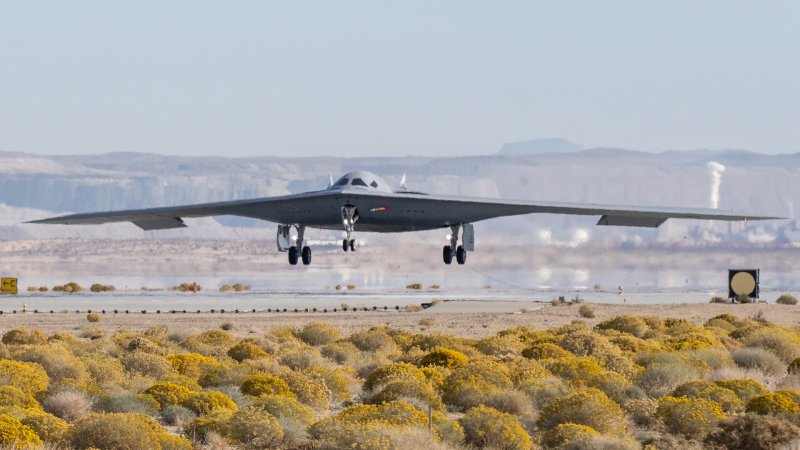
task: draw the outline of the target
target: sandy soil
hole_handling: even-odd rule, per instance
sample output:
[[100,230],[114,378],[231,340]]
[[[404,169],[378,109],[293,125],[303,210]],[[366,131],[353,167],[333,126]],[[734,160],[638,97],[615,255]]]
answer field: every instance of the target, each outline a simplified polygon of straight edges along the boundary
[[[501,330],[520,325],[544,328],[566,324],[579,318],[577,305],[541,306],[537,309],[514,313],[486,312],[448,312],[448,301],[421,312],[392,312],[282,313],[205,313],[117,314],[106,314],[100,323],[89,323],[83,313],[27,314],[5,314],[0,317],[0,333],[21,326],[38,328],[48,333],[67,331],[78,333],[85,326],[99,327],[111,331],[118,329],[140,330],[153,326],[165,326],[177,333],[190,334],[217,327],[227,322],[234,325],[233,333],[240,336],[264,333],[276,327],[299,327],[311,321],[325,322],[335,325],[346,334],[377,325],[385,325],[416,332],[438,332],[477,338],[493,334]],[[778,324],[800,326],[800,306],[769,304],[728,305],[722,304],[634,305],[593,304],[597,317],[587,320],[592,325],[605,319],[623,314],[681,318],[700,323],[720,314],[729,313],[742,317],[751,317],[761,312],[768,321]],[[425,321],[421,319],[432,319],[432,325]]]

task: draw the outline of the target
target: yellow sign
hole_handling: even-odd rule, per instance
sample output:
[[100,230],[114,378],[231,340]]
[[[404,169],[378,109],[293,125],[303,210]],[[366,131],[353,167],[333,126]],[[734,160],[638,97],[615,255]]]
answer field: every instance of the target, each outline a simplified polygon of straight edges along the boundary
[[17,284],[17,278],[1,278],[1,283],[0,294],[4,294],[15,295],[18,293]]

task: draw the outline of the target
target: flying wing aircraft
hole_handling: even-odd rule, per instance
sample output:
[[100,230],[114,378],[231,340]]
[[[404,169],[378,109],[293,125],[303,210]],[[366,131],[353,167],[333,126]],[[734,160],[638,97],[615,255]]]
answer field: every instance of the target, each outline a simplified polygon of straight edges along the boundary
[[[450,244],[443,247],[442,254],[444,264],[451,264],[454,257],[459,265],[466,262],[467,252],[474,250],[474,234],[472,224],[479,221],[504,216],[539,213],[600,216],[598,225],[645,227],[657,227],[670,218],[732,221],[780,219],[776,217],[755,216],[731,213],[710,209],[633,207],[492,199],[436,195],[410,191],[405,187],[405,176],[399,189],[395,190],[375,174],[365,171],[355,171],[346,174],[323,190],[285,196],[148,209],[75,214],[34,221],[29,223],[81,225],[117,222],[131,222],[146,231],[186,227],[183,218],[229,215],[260,219],[278,224],[277,239],[278,250],[288,252],[289,264],[296,265],[300,259],[305,266],[311,263],[311,248],[303,243],[306,227],[321,229],[344,230],[347,236],[342,242],[343,251],[355,251],[356,245],[352,235],[356,229],[369,232],[399,232],[451,228]],[[292,241],[289,234],[293,226],[296,230],[296,239]]]

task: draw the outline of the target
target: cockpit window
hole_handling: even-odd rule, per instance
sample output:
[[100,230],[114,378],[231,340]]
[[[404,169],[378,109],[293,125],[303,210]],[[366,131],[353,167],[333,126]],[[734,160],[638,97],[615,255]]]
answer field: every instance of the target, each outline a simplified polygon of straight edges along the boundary
[[367,184],[360,178],[354,178],[351,183],[351,185],[358,186],[365,186],[366,188]]
[[378,183],[376,181],[372,181],[372,183],[370,183],[370,186],[374,187],[372,188],[376,188],[378,187]]
[[348,179],[347,177],[343,177],[339,179],[333,186],[342,186],[347,184],[349,180]]

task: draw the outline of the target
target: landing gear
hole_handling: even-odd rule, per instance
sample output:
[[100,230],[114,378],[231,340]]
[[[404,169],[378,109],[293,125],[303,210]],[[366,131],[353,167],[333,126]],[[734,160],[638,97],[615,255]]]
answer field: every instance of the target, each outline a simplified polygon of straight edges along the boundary
[[303,246],[305,226],[301,225],[296,226],[297,234],[297,238],[294,245],[288,248],[288,260],[290,265],[297,265],[298,261],[302,260],[303,265],[309,265],[311,262],[311,248],[308,246]]
[[343,251],[355,251],[355,240],[350,238],[354,230],[354,226],[359,217],[358,212],[356,207],[349,204],[347,204],[341,207],[342,222],[346,233],[346,238],[342,242],[342,247]]
[[[458,245],[459,235],[463,224],[450,225],[451,230],[450,239],[450,245],[443,246],[443,262],[448,265],[451,264],[454,257],[459,265],[462,265],[466,263],[467,255],[467,250],[464,245]],[[465,228],[469,226],[468,223]],[[464,236],[462,236],[462,242],[463,240]]]
[[448,265],[452,263],[453,255],[452,248],[448,245],[443,247],[443,259],[444,263]]
[[458,246],[457,250],[456,251],[456,259],[458,264],[461,265],[465,264],[467,256],[467,252],[464,248],[463,246]]

